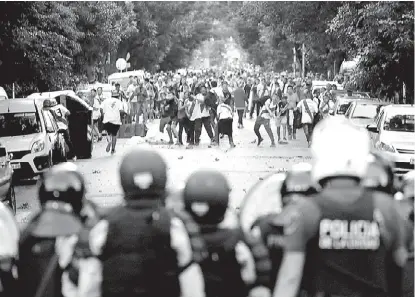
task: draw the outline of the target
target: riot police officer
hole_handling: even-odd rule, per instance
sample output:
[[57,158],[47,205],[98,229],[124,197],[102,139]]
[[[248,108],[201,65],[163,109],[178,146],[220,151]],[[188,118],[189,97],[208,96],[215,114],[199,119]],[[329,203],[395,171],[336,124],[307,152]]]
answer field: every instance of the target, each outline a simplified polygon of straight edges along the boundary
[[[260,236],[268,249],[272,263],[272,267],[270,289],[273,289],[282,259],[282,251],[284,243],[284,231],[284,218],[280,214],[280,210],[277,209],[270,213],[259,217],[253,225],[251,232],[256,236]],[[283,208],[299,199],[307,199],[312,195],[317,193],[317,190],[311,178],[311,165],[308,163],[300,163],[295,165],[286,173],[283,181],[279,188]],[[266,193],[261,193],[261,187],[257,187],[256,193],[249,194],[253,197],[263,195]],[[279,199],[278,195],[275,195],[269,199]]]
[[389,265],[388,258],[392,259],[395,266],[402,268],[406,261],[406,252],[403,241],[402,223],[393,200],[389,195],[364,189],[361,183],[366,174],[368,157],[370,150],[370,141],[366,131],[359,130],[344,119],[325,119],[315,127],[311,149],[313,160],[311,176],[321,187],[320,192],[309,199],[300,199],[283,209],[282,215],[285,219],[284,226],[284,253],[274,292],[274,297],[295,297],[301,287],[310,296],[401,296],[401,281],[399,273],[390,278],[388,273],[394,268]]
[[0,297],[8,297],[17,296],[16,287],[16,260],[18,256],[19,229],[13,214],[9,208],[0,202],[0,232],[1,236],[0,245]]
[[18,265],[20,296],[54,297],[62,295],[61,276],[70,256],[68,248],[72,242],[71,236],[76,235],[82,228],[81,213],[85,188],[85,184],[82,176],[73,163],[63,163],[53,167],[42,175],[39,182],[39,198],[41,209],[37,215],[31,220],[21,236]]
[[[270,262],[264,245],[253,238],[244,238],[239,228],[227,228],[223,224],[228,208],[230,188],[226,179],[222,174],[216,171],[201,170],[192,174],[187,181],[183,192],[184,208],[200,226],[201,235],[206,245],[208,256],[200,263],[205,281],[205,291],[207,297],[226,297],[231,296],[238,297],[247,296],[250,288],[254,287],[250,294],[261,292],[267,295],[267,289],[263,286],[267,284],[270,270]],[[257,277],[249,279],[249,275]],[[256,264],[249,260],[254,259]],[[256,270],[249,271],[250,267]]]
[[77,297],[89,296],[116,297],[121,296],[154,297],[169,296],[173,297],[186,296],[204,296],[203,287],[203,279],[199,268],[195,263],[189,267],[179,276],[181,267],[192,261],[192,250],[187,233],[182,221],[172,216],[164,206],[164,201],[166,196],[167,166],[162,157],[156,151],[136,148],[126,153],[121,162],[119,171],[121,184],[124,192],[125,205],[118,206],[113,209],[99,222],[92,229],[89,236],[89,245],[93,254],[100,260],[99,265],[80,267],[79,277],[85,276],[90,279],[79,280],[78,292]]

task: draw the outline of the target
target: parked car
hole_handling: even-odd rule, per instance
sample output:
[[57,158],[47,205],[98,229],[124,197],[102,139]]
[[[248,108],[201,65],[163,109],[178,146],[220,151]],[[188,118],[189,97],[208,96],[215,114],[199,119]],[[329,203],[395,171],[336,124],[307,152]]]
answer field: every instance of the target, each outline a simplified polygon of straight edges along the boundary
[[339,98],[348,98],[348,97],[352,98],[367,99],[371,98],[370,93],[366,92],[357,91],[353,91],[351,92],[351,96],[349,96],[347,90],[332,90],[331,92],[334,98],[334,100],[337,100]]
[[0,100],[7,100],[9,99],[7,94],[3,87],[0,87]]
[[65,142],[61,131],[58,127],[55,119],[52,113],[43,109],[43,100],[29,99],[14,99],[10,100],[0,101],[0,142],[5,145],[9,153],[11,166],[14,170],[16,176],[23,178],[30,178],[41,173],[55,164],[66,159]]
[[395,172],[398,174],[402,174],[415,169],[415,135],[414,131],[415,117],[415,107],[412,105],[394,105],[383,106],[375,122],[367,126],[367,128],[370,134],[372,143],[375,148],[382,151],[390,157],[395,163]]
[[350,120],[351,123],[357,127],[366,129],[367,125],[371,124],[374,120],[378,112],[381,107],[390,104],[386,102],[368,100],[362,99],[360,100],[355,100],[350,103],[350,105],[345,114],[345,117]]
[[[334,106],[332,110],[328,113],[332,116],[344,116],[352,103],[353,102],[361,100],[365,100],[361,97],[359,96],[343,96],[337,98],[334,104]],[[380,100],[375,98],[372,99],[368,98],[366,100],[376,102],[380,102]]]
[[74,151],[78,159],[84,158],[88,159],[92,157],[93,147],[93,137],[92,132],[93,128],[92,113],[93,109],[84,101],[71,90],[64,90],[60,91],[38,93],[34,93],[28,96],[28,98],[38,100],[39,103],[44,101],[46,99],[54,98],[58,104],[61,104],[69,110],[70,114],[68,118],[69,123],[68,126],[70,137],[73,145]]
[[8,152],[5,146],[0,143],[0,202],[4,204],[12,209],[13,213],[16,213],[16,200],[13,182],[13,170],[11,166]]
[[343,86],[337,82],[335,81],[312,81],[312,92],[317,89],[321,90],[323,88],[327,88],[325,87],[329,84],[334,85],[336,85],[336,86],[338,90],[342,90],[343,88]]

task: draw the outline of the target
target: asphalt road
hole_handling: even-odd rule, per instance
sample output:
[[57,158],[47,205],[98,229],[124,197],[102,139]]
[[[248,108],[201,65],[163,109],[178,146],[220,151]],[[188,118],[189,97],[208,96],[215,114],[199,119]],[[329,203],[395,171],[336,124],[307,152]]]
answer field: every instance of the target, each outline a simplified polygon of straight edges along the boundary
[[[237,207],[250,187],[251,187],[262,178],[274,172],[283,171],[297,163],[310,160],[310,155],[303,131],[297,131],[297,140],[271,148],[269,139],[263,127],[260,132],[265,140],[258,148],[255,142],[256,137],[253,131],[254,120],[245,119],[245,129],[237,129],[234,121],[234,140],[237,148],[230,149],[226,135],[222,140],[220,147],[209,147],[209,141],[206,132],[202,132],[201,144],[198,148],[189,149],[173,145],[162,144],[158,132],[158,120],[149,125],[150,130],[146,138],[147,143],[140,137],[119,140],[116,152],[113,156],[105,152],[106,140],[95,145],[92,159],[76,161],[87,182],[87,197],[102,207],[108,207],[113,206],[122,201],[122,192],[119,182],[118,169],[123,153],[130,148],[136,146],[150,146],[159,151],[168,163],[169,171],[169,186],[174,187],[180,186],[193,171],[200,168],[213,168],[220,171],[226,175],[232,188],[231,199],[231,207]],[[17,205],[18,209],[16,217],[22,227],[38,209],[36,180],[22,182],[16,188]],[[276,138],[276,128],[272,127]]]

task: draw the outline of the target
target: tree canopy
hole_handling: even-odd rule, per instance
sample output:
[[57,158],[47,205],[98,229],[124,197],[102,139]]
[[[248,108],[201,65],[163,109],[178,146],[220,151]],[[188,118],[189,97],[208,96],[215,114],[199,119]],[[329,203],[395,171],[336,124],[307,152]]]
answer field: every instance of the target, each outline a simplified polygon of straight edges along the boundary
[[[104,81],[107,75],[116,71],[115,61],[130,54],[131,69],[146,69],[150,71],[173,70],[191,65],[197,65],[196,61],[209,60],[211,65],[220,65],[227,51],[235,48],[241,52],[241,58],[271,71],[296,70],[299,74],[303,43],[305,45],[306,71],[324,73],[338,71],[342,62],[359,57],[359,63],[351,78],[351,86],[381,95],[392,96],[406,86],[407,95],[413,98],[414,76],[414,2],[231,2],[94,2],[0,2],[0,85],[10,89],[11,84],[15,83],[17,93],[23,95],[37,90],[42,91],[69,88],[82,81]],[[293,65],[295,52],[297,64]]]

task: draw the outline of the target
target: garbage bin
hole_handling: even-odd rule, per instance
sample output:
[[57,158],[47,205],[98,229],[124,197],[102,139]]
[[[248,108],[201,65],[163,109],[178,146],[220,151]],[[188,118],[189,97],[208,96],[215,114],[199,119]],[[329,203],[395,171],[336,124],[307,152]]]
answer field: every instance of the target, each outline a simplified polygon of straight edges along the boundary
[[75,95],[76,96],[66,95],[62,95],[56,98],[58,102],[65,106],[70,111],[69,122],[68,129],[69,127],[69,132],[74,148],[74,152],[78,158],[83,159],[88,159],[92,157],[93,146],[92,127],[93,129],[92,112],[92,108]]

